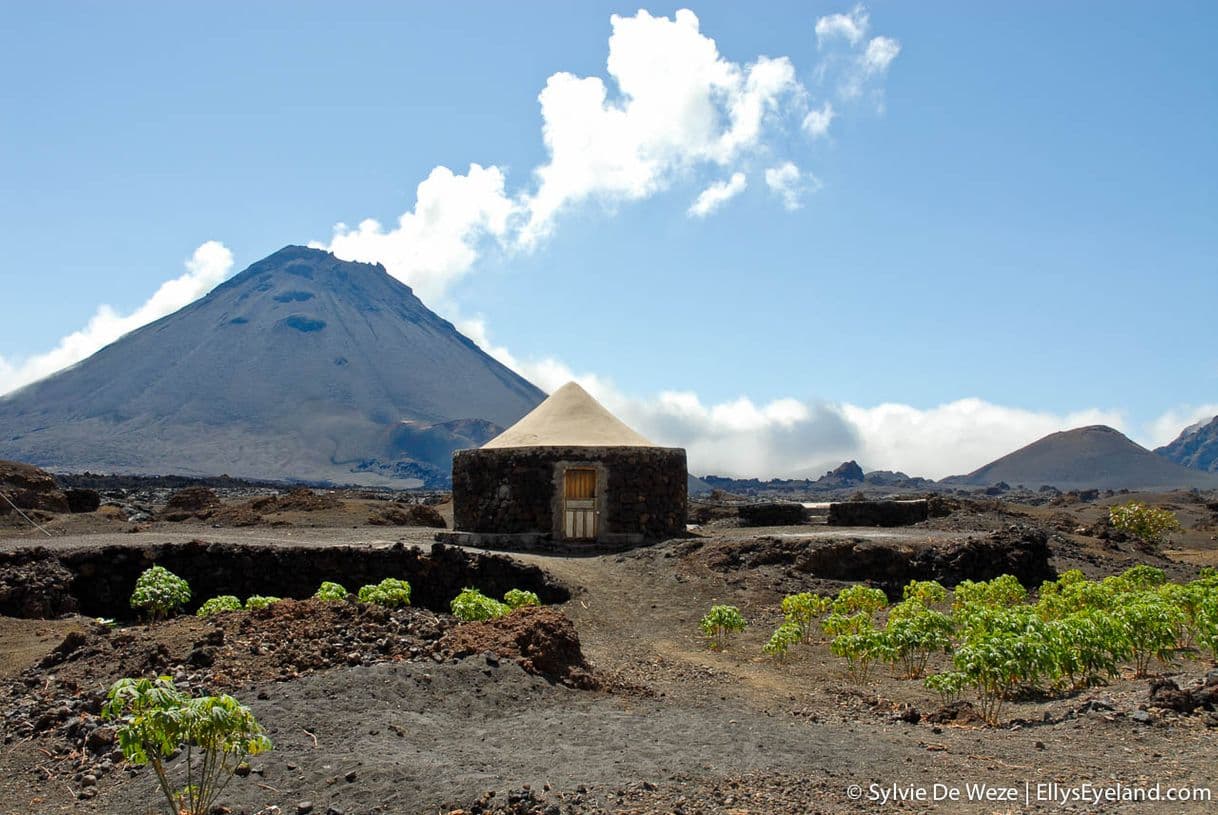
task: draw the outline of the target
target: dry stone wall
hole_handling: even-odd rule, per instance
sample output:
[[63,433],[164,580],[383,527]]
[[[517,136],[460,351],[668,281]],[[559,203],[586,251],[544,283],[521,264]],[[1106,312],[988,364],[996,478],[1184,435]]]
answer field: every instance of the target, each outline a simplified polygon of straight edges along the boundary
[[661,540],[680,535],[685,531],[687,503],[687,474],[685,450],[674,448],[606,447],[539,447],[466,450],[455,453],[453,461],[454,526],[457,530],[488,534],[555,534],[557,514],[562,510],[560,498],[563,473],[567,467],[590,466],[605,474],[598,484],[601,539],[636,537],[642,540]]

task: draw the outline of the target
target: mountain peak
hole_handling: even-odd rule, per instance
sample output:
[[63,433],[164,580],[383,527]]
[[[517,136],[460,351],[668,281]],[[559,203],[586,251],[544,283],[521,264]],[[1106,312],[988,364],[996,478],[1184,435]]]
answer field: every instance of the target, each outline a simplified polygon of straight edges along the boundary
[[954,476],[944,482],[982,486],[1001,482],[1034,486],[1047,484],[1062,488],[1143,488],[1218,487],[1218,478],[1184,468],[1152,453],[1134,442],[1119,431],[1106,425],[1092,425],[1052,433],[965,476]]
[[[182,310],[130,333],[83,362],[0,400],[1,458],[12,458],[67,470],[81,469],[150,474],[230,474],[234,476],[375,483],[403,473],[412,478],[425,468],[433,481],[446,479],[452,450],[486,441],[485,428],[467,438],[456,420],[476,420],[499,427],[510,425],[542,401],[545,394],[483,352],[377,264],[344,261],[323,250],[290,244],[257,262]],[[408,421],[411,433],[399,430]]]
[[1218,473],[1218,415],[1212,419],[1198,422],[1188,427],[1171,443],[1155,450],[1156,453],[1173,462],[1192,469]]

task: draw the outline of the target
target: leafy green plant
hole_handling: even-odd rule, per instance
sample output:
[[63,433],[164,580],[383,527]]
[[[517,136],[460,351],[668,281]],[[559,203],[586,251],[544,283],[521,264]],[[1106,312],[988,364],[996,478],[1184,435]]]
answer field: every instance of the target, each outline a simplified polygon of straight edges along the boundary
[[248,612],[267,608],[276,603],[280,602],[282,598],[272,596],[252,595],[246,599],[245,608]]
[[504,602],[513,610],[528,606],[541,606],[540,597],[534,592],[525,590],[515,589],[511,589],[504,594]]
[[161,566],[157,565],[144,571],[137,580],[130,602],[132,608],[145,610],[153,620],[164,619],[190,600],[191,594],[188,582]]
[[1109,513],[1109,521],[1113,528],[1153,543],[1164,543],[1168,541],[1171,533],[1183,529],[1174,513],[1165,509],[1146,505],[1134,500],[1127,503],[1111,507]]
[[[102,709],[103,718],[118,720],[117,739],[127,761],[136,766],[151,764],[171,815],[204,815],[210,812],[239,765],[249,756],[271,750],[272,746],[250,710],[228,695],[192,698],[177,689],[169,677],[155,679],[120,679],[111,686]],[[178,768],[185,774],[185,784],[179,787],[171,783],[165,761],[180,750],[184,753]]]
[[507,616],[511,610],[509,606],[484,595],[475,588],[466,588],[451,601],[450,607],[454,616],[463,621],[474,621],[495,619]]
[[1113,615],[1103,608],[1084,608],[1059,619],[1047,621],[1045,630],[1051,664],[1051,675],[1057,680],[1064,679],[1069,687],[1074,688],[1093,684],[1103,679],[1117,676],[1121,664],[1131,652],[1127,628]]
[[780,625],[773,633],[762,649],[765,654],[781,659],[791,647],[804,640],[804,628],[794,621],[787,621]]
[[1218,660],[1218,591],[1211,591],[1201,601],[1196,616],[1195,641],[1199,647],[1209,652],[1211,659]]
[[958,610],[968,606],[1009,607],[1024,603],[1027,593],[1016,577],[1005,574],[988,581],[975,582],[968,580],[963,581],[955,587],[953,609]]
[[903,601],[914,601],[923,606],[928,608],[945,602],[947,597],[947,589],[937,581],[923,581],[913,580],[903,588]]
[[901,675],[907,678],[920,678],[924,673],[930,658],[936,652],[946,652],[950,649],[954,627],[953,619],[946,614],[925,606],[917,595],[893,607],[890,613],[884,633],[883,654],[884,660],[901,666]]
[[1184,621],[1184,615],[1176,606],[1154,593],[1143,592],[1128,595],[1112,614],[1124,625],[1136,676],[1143,677],[1147,675],[1150,662],[1157,657],[1164,662],[1170,662],[1174,655],[1178,632]]
[[834,599],[831,606],[833,614],[848,615],[862,612],[869,615],[886,607],[888,602],[887,597],[882,590],[859,585],[842,589]]
[[[887,642],[883,632],[874,628],[868,617],[866,625],[860,626],[853,630],[848,630],[835,636],[830,643],[830,652],[846,660],[848,673],[856,682],[865,682],[870,674],[870,667],[878,659],[882,659],[887,653]],[[861,614],[852,616],[853,619],[861,618]]]
[[781,605],[785,621],[798,627],[800,632],[800,640],[806,642],[809,637],[816,619],[827,613],[832,606],[831,598],[808,592],[804,592],[787,596],[783,598]]
[[330,581],[323,581],[313,597],[315,599],[332,602],[345,601],[349,595],[347,589],[338,583]]
[[380,583],[362,586],[358,593],[358,598],[361,602],[374,604],[391,608],[410,605],[411,587],[407,581],[393,578],[385,578]]
[[966,675],[958,671],[948,671],[927,676],[924,680],[924,685],[929,689],[939,694],[941,703],[945,706],[959,700],[964,690],[969,684]]
[[731,635],[741,631],[748,625],[737,607],[730,605],[714,605],[699,623],[701,629],[710,642],[712,648],[724,649]]
[[229,611],[238,611],[242,610],[242,603],[236,596],[230,595],[221,595],[210,599],[202,604],[195,614],[200,617],[206,617],[217,613]]

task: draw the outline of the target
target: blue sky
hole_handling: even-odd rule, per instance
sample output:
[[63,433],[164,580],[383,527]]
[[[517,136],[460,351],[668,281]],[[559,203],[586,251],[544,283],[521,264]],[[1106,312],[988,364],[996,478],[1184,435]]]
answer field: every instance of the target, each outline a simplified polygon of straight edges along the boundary
[[[757,136],[725,159],[681,140],[645,192],[600,187],[564,198],[536,240],[524,242],[518,227],[489,227],[464,239],[474,258],[437,260],[441,270],[419,285],[415,270],[387,265],[441,311],[544,387],[575,374],[645,430],[688,445],[712,469],[754,474],[803,472],[848,456],[879,466],[943,475],[1079,421],[1107,420],[1145,443],[1161,442],[1197,416],[1218,412],[1218,345],[1209,306],[1218,300],[1218,58],[1212,45],[1218,8],[1208,3],[867,3],[818,3],[690,4],[721,60],[745,72],[762,57],[788,58],[792,76]],[[0,376],[18,371],[87,324],[104,303],[120,316],[135,313],[204,241],[220,241],[232,254],[231,274],[287,243],[331,242],[334,225],[374,218],[391,231],[433,169],[497,168],[506,200],[519,201],[541,189],[535,169],[555,165],[543,139],[538,94],[558,71],[605,81],[611,107],[623,100],[606,62],[613,13],[634,19],[638,7],[597,4],[75,4],[42,3],[8,7],[0,24],[0,235],[4,236]],[[744,189],[702,218],[689,212],[700,192],[740,172]],[[800,169],[793,210],[764,178],[789,162]],[[877,37],[900,51],[860,80],[858,61]],[[800,122],[829,102],[834,113],[825,132],[814,134]],[[623,39],[622,56],[645,66],[652,41]],[[333,243],[338,254],[376,254],[380,242]],[[673,18],[678,5],[651,6],[651,16]],[[845,423],[840,434],[827,429],[826,415]]]

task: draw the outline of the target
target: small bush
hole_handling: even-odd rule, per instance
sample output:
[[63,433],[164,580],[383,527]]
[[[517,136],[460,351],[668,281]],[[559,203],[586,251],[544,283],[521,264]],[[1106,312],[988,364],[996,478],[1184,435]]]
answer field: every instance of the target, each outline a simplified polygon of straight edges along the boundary
[[946,706],[958,700],[968,684],[968,678],[962,673],[956,670],[927,676],[924,681],[924,685],[929,689],[939,694],[942,704]]
[[779,626],[773,633],[763,648],[763,652],[767,655],[782,658],[792,646],[802,641],[804,637],[804,630],[797,622],[789,621]]
[[[155,679],[119,679],[109,690],[102,712],[102,718],[118,720],[116,736],[124,757],[133,766],[152,764],[161,791],[172,812],[184,815],[204,815],[213,811],[216,800],[245,758],[273,749],[271,743],[249,709],[229,695],[192,698],[176,688],[168,676]],[[181,788],[170,780],[170,769],[165,762],[181,749],[184,760],[175,764],[184,784]]]
[[505,593],[504,598],[504,602],[513,610],[528,606],[540,606],[541,604],[539,597],[536,593],[530,591],[517,589],[512,589]]
[[799,627],[801,634],[800,639],[806,642],[812,630],[815,620],[829,611],[833,601],[830,598],[807,592],[789,595],[782,600],[781,607],[786,621]]
[[314,599],[333,602],[338,601],[345,601],[349,595],[349,593],[346,588],[336,582],[324,581],[313,596]]
[[842,589],[835,598],[832,604],[832,611],[836,614],[849,616],[861,612],[869,615],[884,608],[888,602],[887,597],[882,590],[859,585]]
[[391,608],[410,605],[411,587],[407,581],[393,578],[385,578],[378,584],[362,586],[357,597],[361,602],[374,604]]
[[144,571],[137,580],[130,602],[132,608],[146,610],[154,620],[165,618],[190,600],[191,594],[188,582],[158,564]]
[[715,605],[700,622],[700,627],[711,642],[711,648],[723,649],[731,635],[742,630],[748,625],[737,607],[730,605]]
[[450,607],[454,616],[463,621],[476,621],[496,619],[507,616],[512,610],[509,606],[484,595],[475,588],[466,588],[451,601]]
[[1125,504],[1110,507],[1109,518],[1110,524],[1116,529],[1150,542],[1159,543],[1166,543],[1172,532],[1178,531],[1182,528],[1176,516],[1169,510],[1145,505],[1133,500]]
[[253,595],[248,597],[245,603],[245,610],[250,611],[265,609],[272,605],[281,601],[281,597]]
[[228,595],[222,595],[210,599],[203,603],[196,613],[200,617],[206,617],[217,613],[231,611],[238,611],[242,610],[242,603],[236,596]]

